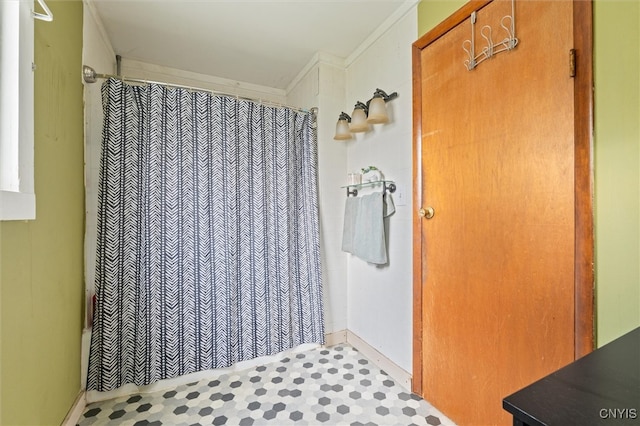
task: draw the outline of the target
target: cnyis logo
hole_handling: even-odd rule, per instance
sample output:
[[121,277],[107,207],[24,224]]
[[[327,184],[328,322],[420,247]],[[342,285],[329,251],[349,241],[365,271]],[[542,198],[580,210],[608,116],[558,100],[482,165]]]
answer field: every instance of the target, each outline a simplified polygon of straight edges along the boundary
[[599,411],[600,418],[605,419],[638,419],[638,412],[636,408],[604,408]]

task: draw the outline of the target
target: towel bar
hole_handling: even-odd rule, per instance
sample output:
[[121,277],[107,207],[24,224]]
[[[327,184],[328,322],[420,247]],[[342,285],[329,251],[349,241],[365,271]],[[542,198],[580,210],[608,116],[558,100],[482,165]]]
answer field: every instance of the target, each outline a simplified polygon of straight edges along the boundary
[[346,188],[347,193],[347,197],[352,196],[358,196],[358,189],[364,187],[371,186],[382,183],[383,185],[383,191],[385,194],[388,190],[390,193],[394,193],[396,189],[396,182],[383,180],[383,181],[368,182],[359,184],[349,185],[343,186],[343,188]]

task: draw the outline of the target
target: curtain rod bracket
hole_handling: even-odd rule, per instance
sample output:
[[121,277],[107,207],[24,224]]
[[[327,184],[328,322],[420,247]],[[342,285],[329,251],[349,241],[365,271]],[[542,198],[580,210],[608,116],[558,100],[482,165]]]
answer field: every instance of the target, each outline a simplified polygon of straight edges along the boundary
[[83,81],[87,83],[95,83],[96,81],[96,73],[94,69],[86,65],[83,65],[82,70]]

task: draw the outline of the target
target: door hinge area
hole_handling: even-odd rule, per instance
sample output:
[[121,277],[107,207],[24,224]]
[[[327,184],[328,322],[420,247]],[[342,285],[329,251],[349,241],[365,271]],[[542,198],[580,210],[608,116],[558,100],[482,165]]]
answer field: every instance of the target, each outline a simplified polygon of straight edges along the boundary
[[570,49],[569,56],[569,65],[570,77],[572,78],[576,76],[576,50],[574,49]]

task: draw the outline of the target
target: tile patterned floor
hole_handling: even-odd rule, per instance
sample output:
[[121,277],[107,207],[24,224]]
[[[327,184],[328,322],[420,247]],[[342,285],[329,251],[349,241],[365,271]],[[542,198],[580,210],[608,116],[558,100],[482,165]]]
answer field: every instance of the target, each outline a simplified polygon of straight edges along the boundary
[[81,418],[79,425],[226,425],[454,425],[428,403],[397,384],[384,372],[349,345],[338,345],[330,348],[320,348],[290,355],[280,360],[253,368],[179,386],[173,390],[135,395],[88,405]]

